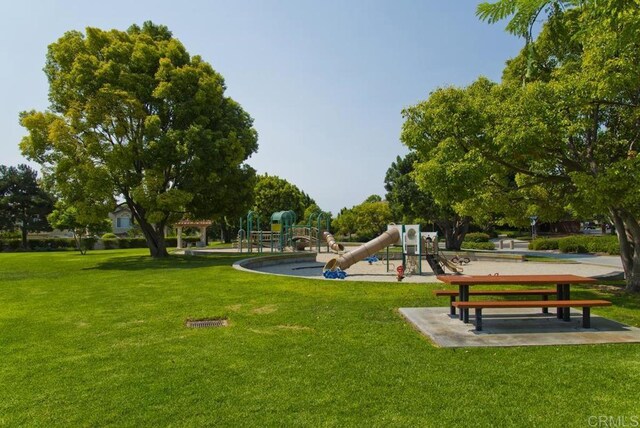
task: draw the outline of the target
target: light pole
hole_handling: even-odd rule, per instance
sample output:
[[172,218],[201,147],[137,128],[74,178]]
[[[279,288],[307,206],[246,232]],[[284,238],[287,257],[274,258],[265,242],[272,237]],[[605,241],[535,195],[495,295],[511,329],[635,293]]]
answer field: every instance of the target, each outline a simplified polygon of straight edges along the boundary
[[536,225],[538,218],[538,216],[534,215],[532,216],[530,216],[531,232],[532,239],[534,239],[537,237],[536,230]]

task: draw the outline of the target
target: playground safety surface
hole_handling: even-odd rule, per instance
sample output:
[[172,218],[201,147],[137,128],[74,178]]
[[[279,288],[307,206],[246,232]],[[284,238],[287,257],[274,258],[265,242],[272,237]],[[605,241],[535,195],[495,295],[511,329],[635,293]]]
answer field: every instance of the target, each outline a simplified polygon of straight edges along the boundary
[[[618,270],[609,266],[593,265],[582,263],[569,264],[565,263],[552,263],[501,261],[482,261],[473,261],[463,267],[465,274],[479,275],[496,274],[504,275],[515,274],[572,274],[595,277],[605,277],[620,274]],[[323,279],[322,268],[326,262],[338,255],[330,253],[318,253],[315,260],[290,262],[285,260],[275,264],[247,269],[254,272],[310,278]],[[351,266],[347,271],[346,281],[390,282],[397,283],[396,267],[400,264],[400,260],[391,260],[389,264],[389,272],[386,261],[380,261],[370,264],[366,261],[360,261]],[[402,283],[435,283],[440,282],[430,269],[427,263],[423,261],[422,268],[423,274],[409,274],[403,279]],[[342,281],[339,279],[330,279],[334,281]],[[272,253],[264,253],[266,257]],[[237,266],[240,269],[245,269]]]

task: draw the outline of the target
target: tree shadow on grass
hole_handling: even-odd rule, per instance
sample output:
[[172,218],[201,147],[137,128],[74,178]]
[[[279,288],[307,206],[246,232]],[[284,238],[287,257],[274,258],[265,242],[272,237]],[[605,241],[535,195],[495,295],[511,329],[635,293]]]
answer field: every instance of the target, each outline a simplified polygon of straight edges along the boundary
[[246,255],[226,254],[217,254],[209,256],[195,256],[173,255],[160,259],[155,259],[149,256],[132,256],[116,257],[102,261],[91,267],[82,270],[114,270],[131,271],[169,269],[191,269],[221,266],[229,266],[239,260],[246,258]]
[[585,300],[601,299],[610,300],[615,307],[634,310],[640,309],[640,295],[634,294],[626,293],[622,287],[617,290],[612,287],[612,288],[608,290],[589,287],[589,286],[583,287],[575,287],[571,289],[571,299],[587,299]]

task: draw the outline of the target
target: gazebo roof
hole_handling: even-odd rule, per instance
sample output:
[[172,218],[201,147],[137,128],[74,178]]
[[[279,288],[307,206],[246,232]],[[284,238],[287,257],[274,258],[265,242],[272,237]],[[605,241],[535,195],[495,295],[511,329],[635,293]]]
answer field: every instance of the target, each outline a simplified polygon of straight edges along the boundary
[[206,227],[210,226],[213,222],[210,220],[193,220],[183,219],[178,222],[174,224],[174,226],[183,227]]

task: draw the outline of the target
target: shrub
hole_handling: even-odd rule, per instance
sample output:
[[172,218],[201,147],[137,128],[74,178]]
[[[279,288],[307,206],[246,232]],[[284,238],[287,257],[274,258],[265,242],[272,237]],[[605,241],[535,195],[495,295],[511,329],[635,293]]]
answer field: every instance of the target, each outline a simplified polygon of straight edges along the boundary
[[585,243],[578,239],[574,239],[572,236],[567,238],[563,238],[559,240],[559,250],[564,253],[587,253],[589,252]]
[[505,234],[507,238],[511,238],[512,239],[521,237],[526,234],[526,232],[520,231],[507,231]]
[[464,241],[461,246],[464,249],[469,249],[490,250],[495,250],[495,245],[491,242],[474,242]]
[[113,233],[104,233],[106,234],[102,235],[101,239],[117,239],[118,237]]
[[585,236],[575,235],[559,239],[559,248],[562,253],[607,253],[613,255],[619,255],[619,249],[617,236]]
[[18,250],[21,246],[21,239],[3,239],[1,242],[2,251],[14,251]]
[[489,242],[490,237],[489,234],[480,232],[474,232],[470,233],[466,233],[464,240],[466,242],[484,243]]
[[81,244],[83,248],[84,249],[89,250],[93,250],[98,240],[97,238],[93,237],[87,237],[82,239]]
[[142,238],[122,238],[118,240],[119,246],[119,248],[146,248],[147,244],[146,239]]
[[102,239],[102,242],[105,250],[119,248],[118,239]]
[[553,238],[538,238],[531,241],[528,246],[528,249],[533,250],[559,250],[559,239]]

